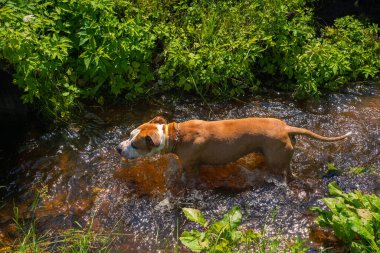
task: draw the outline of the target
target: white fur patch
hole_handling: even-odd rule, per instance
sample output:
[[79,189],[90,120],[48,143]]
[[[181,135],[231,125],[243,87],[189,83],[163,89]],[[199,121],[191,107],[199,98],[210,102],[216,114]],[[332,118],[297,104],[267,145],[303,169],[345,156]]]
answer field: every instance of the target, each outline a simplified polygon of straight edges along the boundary
[[157,133],[159,134],[160,138],[160,144],[157,148],[153,148],[147,155],[149,156],[160,152],[165,146],[166,137],[165,134],[164,129],[164,125],[162,124],[157,124],[157,128],[158,132]]
[[165,146],[166,140],[165,132],[164,131],[164,126],[163,124],[159,124],[158,126],[157,124],[158,132],[159,136],[160,134],[160,141],[161,139],[160,146],[158,148],[160,152]]

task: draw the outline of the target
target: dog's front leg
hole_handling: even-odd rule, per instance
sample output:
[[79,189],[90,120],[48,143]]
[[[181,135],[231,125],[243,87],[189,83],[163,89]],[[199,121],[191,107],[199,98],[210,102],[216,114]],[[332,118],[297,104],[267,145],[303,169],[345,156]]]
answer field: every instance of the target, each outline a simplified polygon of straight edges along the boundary
[[199,174],[199,164],[191,162],[185,162],[181,165],[183,166],[183,171],[182,180],[185,184],[187,187],[194,188],[196,185]]

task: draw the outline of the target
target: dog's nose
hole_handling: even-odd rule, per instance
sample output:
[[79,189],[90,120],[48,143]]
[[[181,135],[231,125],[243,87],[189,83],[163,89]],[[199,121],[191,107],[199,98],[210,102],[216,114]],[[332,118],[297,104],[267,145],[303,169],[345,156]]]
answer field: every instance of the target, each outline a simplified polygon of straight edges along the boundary
[[117,146],[116,149],[119,154],[121,154],[122,150],[123,149],[119,146]]

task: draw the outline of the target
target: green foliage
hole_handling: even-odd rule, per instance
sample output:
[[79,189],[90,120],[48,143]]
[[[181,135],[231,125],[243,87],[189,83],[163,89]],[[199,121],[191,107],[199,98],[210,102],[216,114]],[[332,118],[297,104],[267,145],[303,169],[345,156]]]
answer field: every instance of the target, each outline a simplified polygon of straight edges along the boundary
[[197,223],[205,227],[207,226],[207,223],[201,211],[197,209],[191,208],[183,208],[182,210],[187,218],[189,220]]
[[[182,208],[183,211],[188,220],[195,222],[202,226],[203,230],[197,230],[193,229],[189,231],[184,231],[179,239],[183,244],[194,252],[219,252],[223,253],[230,252],[268,252],[279,252],[280,240],[274,239],[266,238],[264,230],[259,233],[257,233],[252,230],[240,230],[239,226],[241,222],[242,216],[239,206],[234,206],[229,212],[224,215],[222,219],[211,223],[207,222],[201,211],[193,208]],[[282,252],[295,252],[299,253],[306,252],[308,248],[304,245],[304,241],[297,238],[294,242],[286,244]]]
[[[358,166],[360,167],[350,167],[349,172],[350,173],[357,175],[365,173],[374,173],[378,172],[378,169],[374,167],[364,167]],[[341,172],[334,164],[330,163],[327,164],[327,169],[323,175],[329,177],[339,175],[341,174]]]
[[256,89],[258,82],[252,69],[256,59],[262,55],[264,41],[269,40],[259,26],[262,18],[257,18],[261,1],[201,1],[181,1],[178,5],[174,6],[176,18],[163,24],[156,29],[157,34],[165,41],[165,46],[164,56],[166,61],[159,69],[160,77],[168,80],[187,91],[195,91],[202,94],[225,95],[234,96],[242,93],[247,89]]
[[230,252],[237,247],[238,244],[254,238],[258,235],[249,230],[244,232],[237,230],[237,228],[241,221],[242,216],[239,207],[235,206],[228,213],[224,215],[222,219],[213,223],[209,227],[203,215],[200,210],[189,208],[183,208],[183,212],[188,219],[202,225],[207,230],[203,232],[197,230],[185,231],[181,234],[180,240],[182,243],[193,251],[198,252],[202,251],[213,252]]
[[302,53],[295,55],[295,77],[297,82],[296,87],[296,94],[304,97],[310,95],[317,96],[324,89],[335,91],[342,87],[348,82],[354,80],[361,80],[376,76],[379,72],[380,66],[380,44],[378,40],[378,35],[379,29],[377,25],[367,26],[363,25],[360,21],[348,16],[336,20],[334,26],[324,28],[321,32],[321,37],[310,40],[303,46]]
[[371,195],[362,194],[359,190],[351,193],[345,193],[337,186],[336,182],[328,184],[329,192],[332,196],[331,198],[324,198],[323,200],[330,210],[326,211],[318,207],[311,208],[312,210],[317,212],[320,216],[316,219],[316,223],[323,227],[331,227],[334,231],[337,237],[339,238],[350,247],[351,252],[380,252],[380,198],[373,194]]
[[41,198],[46,195],[47,188],[45,187],[36,193],[36,194],[30,207],[30,211],[29,216],[32,218],[28,220],[20,218],[19,208],[14,207],[14,218],[13,220],[17,228],[18,232],[20,236],[14,248],[16,248],[15,252],[21,252],[19,253],[30,252],[43,252],[43,247],[42,245],[45,239],[44,235],[38,237],[36,230],[36,219],[34,218],[36,210],[40,202]]
[[113,1],[74,0],[52,1],[39,0],[27,1],[7,1],[5,5],[0,8],[0,44],[1,56],[13,65],[15,70],[15,82],[25,93],[23,98],[25,102],[39,101],[55,115],[65,117],[69,108],[73,106],[78,98],[100,98],[103,93],[102,88],[116,95],[120,94],[124,91],[128,92],[129,98],[145,92],[143,86],[154,77],[150,67],[150,62],[155,39],[155,35],[149,32],[151,23],[143,21],[135,12],[131,3],[117,3]]
[[356,175],[357,175],[365,173],[375,172],[379,170],[373,167],[351,167],[350,170],[350,172]]
[[324,173],[324,176],[329,177],[339,175],[341,173],[335,165],[331,163],[328,163],[327,165],[327,169]]
[[251,0],[236,1],[228,0],[163,1],[79,0],[12,0],[0,5],[0,59],[12,65],[15,84],[24,91],[24,102],[37,103],[57,117],[66,117],[70,109],[80,101],[92,99],[102,104],[109,98],[120,97],[130,100],[159,91],[180,90],[206,95],[230,97],[257,91],[260,87],[269,85],[268,79],[280,80],[275,86],[292,90],[297,97],[318,97],[323,90],[338,90],[350,81],[373,78],[379,74],[380,64],[380,43],[378,37],[379,28],[374,25],[365,25],[352,17],[338,18],[333,26],[317,31],[311,9],[307,7],[310,0],[269,1]]
[[53,242],[50,244],[58,244],[58,252],[84,253],[89,252],[103,252],[105,253],[112,252],[112,243],[118,235],[111,233],[104,234],[100,233],[94,232],[92,228],[92,223],[86,227],[82,227],[79,223],[75,223],[80,227],[76,228],[68,229],[62,232],[62,240],[58,242]]

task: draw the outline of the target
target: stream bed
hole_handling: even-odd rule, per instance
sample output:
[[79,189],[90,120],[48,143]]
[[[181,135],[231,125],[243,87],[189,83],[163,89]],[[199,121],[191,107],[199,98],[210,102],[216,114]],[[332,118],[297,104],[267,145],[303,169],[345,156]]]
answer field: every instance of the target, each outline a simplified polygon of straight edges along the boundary
[[[242,227],[261,230],[264,226],[270,235],[280,232],[289,239],[299,236],[307,240],[316,250],[323,243],[313,230],[314,214],[309,211],[310,206],[322,206],[321,198],[327,196],[327,184],[335,180],[344,191],[359,190],[380,195],[380,173],[365,173],[357,175],[350,172],[350,168],[359,166],[380,168],[380,89],[379,85],[365,86],[358,85],[339,94],[331,94],[321,100],[296,102],[288,95],[279,93],[243,98],[226,102],[206,102],[194,99],[183,99],[179,102],[164,97],[146,102],[142,105],[110,107],[106,109],[91,107],[85,115],[64,127],[51,128],[42,132],[31,124],[26,133],[26,140],[18,145],[6,170],[0,181],[0,206],[0,240],[11,242],[15,237],[13,207],[17,206],[21,213],[26,214],[35,197],[36,191],[43,191],[42,200],[35,214],[39,233],[49,232],[53,235],[60,230],[91,223],[94,230],[99,231],[124,233],[115,242],[115,250],[122,252],[154,252],[160,250],[172,252],[178,234],[194,225],[186,221],[181,210],[182,206],[201,209],[208,218],[220,219],[233,205],[240,205],[243,215]],[[179,122],[192,119],[217,120],[250,117],[274,117],[284,120],[291,126],[303,127],[325,136],[339,136],[351,130],[352,136],[344,140],[330,143],[317,141],[307,137],[298,136],[291,167],[296,180],[288,186],[265,182],[259,183],[250,180],[250,173],[265,163],[260,156],[255,155],[244,158],[240,163],[218,168],[202,168],[196,186],[181,194],[174,194],[168,185],[173,181],[164,174],[169,169],[179,165],[173,155],[156,156],[131,162],[122,160],[115,150],[116,145],[129,136],[129,131],[157,115],[163,115],[170,121]],[[325,175],[328,163],[335,164],[339,173]]]

